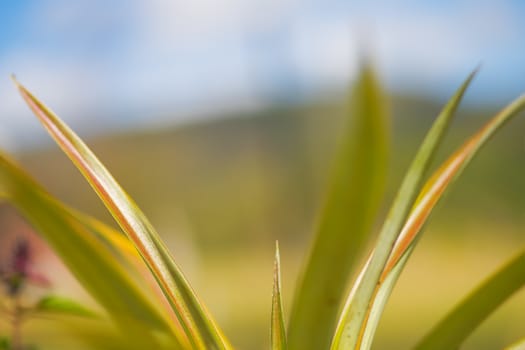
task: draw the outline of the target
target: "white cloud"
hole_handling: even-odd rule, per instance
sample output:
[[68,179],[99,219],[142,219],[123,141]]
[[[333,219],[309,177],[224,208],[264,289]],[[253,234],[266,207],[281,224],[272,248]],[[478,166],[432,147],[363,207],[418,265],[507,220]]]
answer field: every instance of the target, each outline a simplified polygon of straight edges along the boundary
[[352,34],[349,21],[344,19],[340,19],[329,21],[320,21],[315,19],[311,19],[306,21],[298,21],[292,26],[290,46],[294,61],[301,75],[307,80],[309,84],[317,84],[331,86],[345,86],[354,75],[357,67],[357,56],[356,51],[355,38]]
[[[299,0],[278,0],[256,1],[234,0],[195,0],[191,1],[181,0],[166,1],[162,0],[153,0],[148,2],[136,1],[135,5],[140,16],[139,23],[139,30],[146,34],[154,41],[160,38],[190,40],[213,37],[222,33],[230,33],[248,32],[267,29],[286,18],[292,16],[295,8],[300,5]],[[168,40],[158,44],[160,46],[169,46],[173,43]]]
[[396,80],[425,82],[430,85],[434,82],[441,83],[452,80],[459,75],[463,76],[481,62],[486,63],[484,69],[500,69],[501,57],[497,57],[499,48],[512,46],[512,42],[518,42],[517,35],[520,31],[516,15],[505,2],[474,2],[469,0],[457,2],[442,8],[417,7],[396,9],[388,6],[374,8],[373,5],[352,17],[352,21],[369,32],[377,57],[387,75]]
[[10,74],[15,73],[18,80],[34,93],[52,109],[72,126],[81,130],[92,130],[104,116],[91,113],[94,111],[101,110],[100,105],[102,90],[100,76],[91,73],[89,67],[63,60],[53,55],[46,55],[41,52],[28,50],[16,52],[0,59],[0,76],[5,77],[0,82],[0,116],[2,131],[2,137],[9,141],[8,149],[16,149],[29,144],[34,146],[34,135],[44,136],[45,134],[38,122],[32,115],[25,103],[19,95],[14,85],[8,78]]
[[[67,61],[61,62],[57,61],[52,57],[45,57],[41,55],[29,52],[26,54],[22,54],[10,57],[10,59],[4,60],[2,66],[10,68],[21,82],[37,94],[50,105],[60,110],[64,113],[71,114],[73,118],[80,111],[84,111],[96,106],[96,102],[98,98],[97,93],[100,83],[99,78],[95,75],[91,74],[90,70],[82,65],[72,64]],[[20,110],[20,101],[13,102],[12,98],[15,90],[13,85],[8,81],[9,84],[2,84],[3,88],[3,93],[7,94],[11,97],[7,105],[11,111]],[[8,77],[8,72],[3,70],[4,76]],[[26,108],[23,103],[21,105]],[[7,88],[10,92],[5,90]]]
[[[290,76],[311,89],[341,86],[354,74],[359,47],[364,41],[392,86],[407,85],[425,86],[437,82],[442,88],[454,76],[454,83],[481,61],[485,62],[484,71],[500,69],[505,57],[520,41],[520,19],[508,2],[464,0],[430,8],[415,1],[394,2],[376,0],[356,5],[317,0],[317,6],[308,6],[300,0],[176,0],[126,1],[108,2],[100,0],[71,2],[65,0],[36,2],[21,23],[29,33],[6,53],[0,53],[0,75],[6,77],[12,72],[69,122],[81,128],[116,123],[105,119],[110,115],[124,114],[129,118],[139,118],[130,112],[167,115],[161,108],[179,112],[182,117],[195,114],[192,110],[204,113],[235,108],[253,108],[261,104],[260,78],[279,79],[283,70],[294,70]],[[0,82],[0,113],[3,129],[26,133],[28,128],[38,128],[7,78]],[[20,134],[10,134],[3,139],[21,140]]]

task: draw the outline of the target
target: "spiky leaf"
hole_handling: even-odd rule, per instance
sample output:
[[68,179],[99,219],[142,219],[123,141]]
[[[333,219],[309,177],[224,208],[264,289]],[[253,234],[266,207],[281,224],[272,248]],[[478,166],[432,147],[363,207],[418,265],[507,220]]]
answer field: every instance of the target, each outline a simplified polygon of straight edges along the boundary
[[375,75],[369,66],[364,66],[355,84],[351,102],[352,108],[342,136],[341,143],[331,176],[326,198],[308,260],[297,288],[292,311],[288,338],[290,350],[315,350],[328,348],[335,327],[337,312],[341,304],[350,275],[371,230],[383,191],[386,166],[387,140],[387,121],[385,99]]
[[61,148],[79,170],[96,192],[109,211],[123,230],[134,244],[154,276],[180,322],[193,348],[198,349],[227,349],[231,347],[211,316],[200,302],[153,227],[140,209],[121,187],[109,172],[81,139],[48,108],[20,84],[16,82],[18,88],[22,96],[43,125]]
[[[392,247],[418,194],[424,177],[457,108],[467,88],[477,71],[473,71],[446,105],[427,134],[412,163],[409,168],[382,228],[372,255],[361,274],[362,278],[357,282],[352,293],[348,297],[332,343],[332,349],[360,349],[372,306],[378,291],[377,286],[383,269],[391,253]],[[378,319],[374,319],[366,335],[372,338]],[[379,308],[385,306],[382,302],[376,305],[374,315],[380,315]],[[370,345],[372,340],[368,339],[363,342]]]
[[283,309],[281,291],[281,280],[280,259],[279,246],[277,241],[276,243],[275,259],[274,268],[274,275],[273,290],[272,301],[271,324],[271,342],[272,350],[287,350],[287,343]]
[[126,272],[117,262],[108,248],[99,241],[81,224],[65,210],[62,205],[52,197],[8,158],[0,152],[0,199],[9,201],[28,220],[47,241],[69,269],[92,296],[107,310],[110,315],[122,329],[131,327],[135,324],[142,324],[132,336],[143,339],[148,338],[150,333],[144,324],[149,324],[152,328],[170,332],[170,327],[166,321],[151,304],[129,277]]

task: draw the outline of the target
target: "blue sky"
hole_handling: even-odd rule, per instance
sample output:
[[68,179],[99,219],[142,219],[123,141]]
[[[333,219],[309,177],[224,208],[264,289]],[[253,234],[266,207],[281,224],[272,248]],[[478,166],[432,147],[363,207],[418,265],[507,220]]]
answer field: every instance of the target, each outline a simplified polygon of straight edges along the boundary
[[12,72],[74,127],[87,132],[115,128],[157,125],[213,116],[240,110],[255,110],[269,103],[288,101],[344,90],[355,74],[359,55],[364,51],[371,55],[383,80],[389,89],[435,95],[444,100],[477,64],[482,63],[482,69],[467,99],[469,103],[487,102],[504,103],[525,90],[525,1],[468,0],[448,1],[398,1],[376,0],[363,1],[321,0],[113,0],[53,0],[0,2],[0,146],[12,149],[31,143],[41,131],[17,95],[8,77]]

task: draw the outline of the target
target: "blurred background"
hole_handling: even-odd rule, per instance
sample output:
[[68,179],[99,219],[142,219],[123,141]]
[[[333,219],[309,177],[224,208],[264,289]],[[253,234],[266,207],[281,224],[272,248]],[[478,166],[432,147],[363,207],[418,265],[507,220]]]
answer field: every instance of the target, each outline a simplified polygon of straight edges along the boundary
[[[404,1],[280,0],[106,1],[0,1],[0,147],[11,154],[52,193],[69,204],[113,224],[107,212],[67,159],[59,152],[26,107],[8,78],[13,73],[82,136],[139,204],[168,243],[177,261],[235,344],[244,349],[263,349],[268,342],[274,240],[281,241],[285,302],[289,309],[295,281],[313,232],[335,143],[339,119],[347,112],[347,93],[363,56],[371,58],[390,97],[392,115],[389,184],[382,215],[386,211],[402,175],[423,136],[439,109],[471,70],[481,63],[483,68],[470,89],[439,159],[443,158],[498,109],[525,91],[524,3],[519,1]],[[525,122],[523,115],[502,131],[476,159],[438,207],[419,246],[394,293],[378,332],[376,349],[408,348],[470,289],[524,246],[525,170]],[[465,349],[497,349],[524,335],[522,327],[525,298],[522,292],[504,305],[465,343]],[[56,291],[87,297],[41,242],[35,241],[41,268],[52,276]],[[0,258],[7,256],[12,235],[32,235],[31,230],[7,204],[0,206]],[[37,344],[47,324],[33,321],[28,330]]]

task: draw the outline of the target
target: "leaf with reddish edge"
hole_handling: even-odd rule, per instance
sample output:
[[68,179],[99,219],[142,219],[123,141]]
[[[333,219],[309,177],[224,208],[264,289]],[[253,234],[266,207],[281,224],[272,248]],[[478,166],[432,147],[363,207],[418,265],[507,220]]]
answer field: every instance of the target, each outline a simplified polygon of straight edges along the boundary
[[274,277],[272,301],[271,324],[271,340],[272,350],[287,350],[287,344],[283,309],[281,293],[281,280],[280,257],[278,241],[276,243],[275,259],[274,268]]
[[181,332],[178,320],[151,273],[133,244],[128,238],[119,231],[92,217],[66,206],[62,206],[63,210],[73,217],[86,228],[98,239],[108,246],[118,259],[119,258],[125,264],[131,274],[141,285],[145,283],[151,288],[153,293],[158,297],[156,301],[163,307],[161,310],[167,312],[171,322],[172,330],[175,332],[178,339],[183,339],[186,337]]
[[[422,228],[428,219],[433,209],[449,185],[456,179],[482,147],[502,125],[525,108],[525,95],[520,97],[506,107],[469,139],[432,175],[423,188],[392,250],[387,263],[381,275],[380,280],[374,292],[373,302],[366,320],[365,330],[369,328],[376,328],[382,309],[379,304],[384,306],[416,243]],[[465,332],[461,336],[466,337],[473,328],[459,327],[455,333],[460,338],[458,334],[461,329]],[[487,315],[478,313],[479,323]],[[363,342],[369,341],[365,338]],[[504,291],[508,290],[503,286]],[[445,346],[444,348],[454,348]]]
[[[443,109],[427,134],[410,167],[405,176],[386,220],[383,225],[373,252],[370,256],[368,262],[361,271],[359,277],[347,298],[332,341],[331,349],[337,350],[358,348],[365,334],[372,338],[376,326],[368,327],[369,331],[365,333],[366,324],[370,321],[369,314],[376,295],[378,282],[396,239],[403,226],[416,198],[425,174],[436,151],[467,88],[477,71],[473,71]],[[371,340],[365,340],[365,344],[371,344]],[[378,311],[377,307],[373,309]]]
[[443,193],[453,180],[457,178],[470,161],[481,148],[500,127],[507,121],[525,108],[525,94],[507,106],[466,142],[440,167],[428,181],[421,192],[411,213],[396,242],[383,273],[383,277],[387,275],[394,265],[398,263],[402,255],[405,254],[409,246],[413,243],[432,210]]
[[114,218],[133,243],[150,269],[179,320],[191,344],[194,349],[230,349],[231,347],[211,316],[200,302],[154,229],[142,212],[134,202],[125,192],[103,165],[79,137],[49,109],[13,78],[24,100],[64,152],[79,170],[96,192]]

